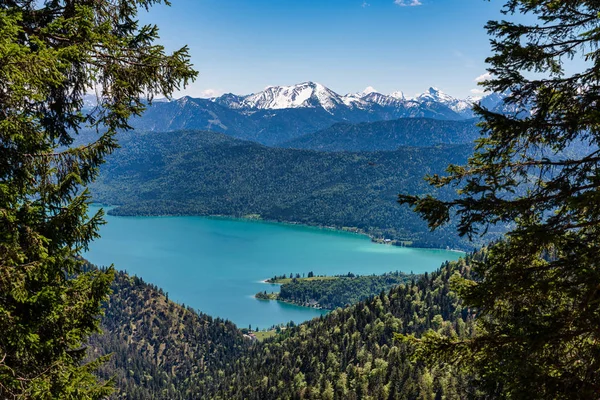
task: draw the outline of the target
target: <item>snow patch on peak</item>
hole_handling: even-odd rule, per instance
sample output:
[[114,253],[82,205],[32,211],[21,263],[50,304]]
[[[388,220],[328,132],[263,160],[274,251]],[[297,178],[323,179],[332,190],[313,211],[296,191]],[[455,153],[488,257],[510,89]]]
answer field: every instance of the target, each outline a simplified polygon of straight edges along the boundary
[[377,104],[384,107],[398,107],[404,103],[404,99],[400,99],[390,96],[382,94],[377,92],[373,92],[363,97],[363,101],[364,100],[371,103]]
[[370,86],[368,86],[361,92],[357,93],[358,96],[362,98],[372,93],[378,93],[378,92],[374,87]]
[[311,108],[322,107],[329,111],[343,104],[341,97],[320,83],[310,82],[306,82],[295,85],[289,86],[272,86],[267,88],[263,91],[244,97],[242,104],[246,107],[260,109],[276,109],[299,108]]
[[480,101],[483,97],[484,96],[469,96],[464,100],[467,102],[474,104]]
[[421,101],[431,101],[440,102],[445,104],[453,102],[457,100],[451,96],[443,92],[439,89],[435,87],[430,87],[426,92],[418,96],[417,99]]
[[416,100],[422,103],[439,103],[446,106],[457,113],[468,118],[472,117],[472,112],[473,100],[469,99],[463,100],[455,98],[443,92],[439,89],[435,87],[430,87],[426,92],[416,97]]
[[407,99],[403,91],[395,91],[390,94],[390,97],[392,97],[399,100],[407,100]]
[[358,94],[348,94],[340,98],[346,106],[353,108],[365,109],[368,107],[369,103],[361,98]]

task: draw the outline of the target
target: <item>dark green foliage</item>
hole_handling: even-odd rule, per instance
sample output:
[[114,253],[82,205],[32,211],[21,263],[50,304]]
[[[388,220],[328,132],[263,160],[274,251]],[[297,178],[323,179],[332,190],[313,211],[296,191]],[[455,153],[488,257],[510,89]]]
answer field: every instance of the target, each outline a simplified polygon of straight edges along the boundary
[[429,331],[453,337],[467,338],[473,335],[473,313],[463,306],[449,283],[458,276],[470,277],[471,263],[482,255],[444,264],[438,272],[410,278],[406,283],[349,308],[336,310],[326,316],[298,326],[292,324],[280,330],[280,334],[262,343],[246,339],[231,323],[203,315],[168,301],[161,291],[137,278],[118,273],[113,284],[114,293],[106,306],[106,315],[101,322],[106,334],[92,338],[95,354],[114,353],[109,362],[99,371],[102,377],[114,376],[117,389],[114,398],[141,399],[327,399],[424,399],[445,398],[462,399],[475,398],[477,393],[471,389],[471,378],[443,363],[430,368],[413,360],[415,347],[409,342],[395,339],[398,332],[420,336]]
[[[452,211],[460,215],[459,232],[465,235],[476,235],[481,224],[510,223],[512,228],[505,240],[492,247],[487,258],[473,267],[480,281],[463,281],[457,286],[464,301],[479,310],[479,336],[473,340],[456,342],[435,336],[426,341],[430,356],[456,361],[478,376],[478,383],[489,395],[506,398],[592,399],[600,394],[600,289],[600,151],[600,116],[598,107],[600,99],[600,2],[589,1],[511,0],[504,6],[507,14],[530,14],[529,24],[507,21],[488,23],[494,55],[488,59],[492,78],[483,85],[496,92],[511,91],[506,102],[516,111],[533,109],[533,114],[500,115],[481,108],[476,110],[484,120],[481,126],[487,137],[481,141],[466,167],[451,166],[446,177],[430,177],[433,186],[465,185],[460,199],[448,202],[430,197],[401,196],[401,201],[412,205],[435,227],[445,223]],[[563,150],[583,144],[587,145],[584,153],[572,154]]]
[[[101,360],[85,363],[86,351],[84,344],[90,334],[97,332],[101,303],[108,294],[113,270],[83,273],[77,255],[96,237],[101,215],[87,216],[88,192],[84,189],[95,177],[100,164],[117,146],[114,136],[117,130],[127,129],[128,118],[144,110],[139,95],[169,94],[195,76],[189,65],[186,48],[167,56],[162,47],[154,44],[158,36],[156,26],[138,26],[136,19],[138,8],[148,8],[162,1],[154,0],[113,1],[107,0],[60,0],[48,1],[16,0],[0,2],[0,398],[33,399],[98,399],[110,391],[108,385],[98,383],[93,372]],[[95,141],[84,147],[71,147],[75,134],[84,127],[96,132]],[[102,106],[85,113],[81,112],[85,90],[96,89]]]
[[455,275],[469,276],[468,264],[462,260],[444,265],[440,271],[415,279],[347,309],[337,309],[326,316],[284,331],[274,338],[251,347],[248,353],[241,357],[233,372],[225,375],[212,399],[425,399],[446,398],[463,399],[477,397],[472,389],[469,377],[446,365],[441,364],[427,369],[422,363],[413,361],[414,348],[410,342],[394,340],[397,332],[419,336],[430,329],[451,337],[468,337],[472,335],[472,313],[461,305],[456,294],[450,289],[450,278]]
[[[126,135],[120,138],[121,148],[110,158],[93,190],[97,201],[121,206],[110,212],[123,215],[223,215],[239,217],[258,214],[262,219],[329,226],[356,228],[375,236],[404,240],[421,247],[453,247],[467,249],[451,229],[429,235],[427,225],[407,208],[395,205],[396,193],[402,189],[414,193],[427,193],[431,191],[426,182],[421,179],[423,172],[441,172],[449,160],[464,162],[471,151],[471,145],[424,148],[402,148],[393,152],[361,153],[323,153],[311,151],[270,148],[255,143],[237,140],[218,133],[185,131],[162,133],[139,133]],[[452,189],[439,192],[444,196],[450,196]]]
[[471,143],[480,136],[480,131],[474,120],[462,121],[454,121],[418,118],[406,118],[397,120],[354,124],[344,123],[338,123],[326,129],[305,135],[279,145],[282,147],[317,150],[322,151],[370,151],[395,150],[402,146],[428,147],[440,144],[466,144]]
[[382,275],[360,276],[349,277],[345,276],[341,276],[334,279],[300,280],[294,279],[289,283],[283,284],[277,297],[280,300],[302,305],[306,305],[328,309],[333,309],[353,304],[384,291],[388,291],[392,288],[415,278],[415,276],[397,272]]
[[104,379],[114,378],[117,389],[113,397],[132,400],[159,399],[188,399],[201,397],[213,389],[220,370],[228,368],[251,344],[231,322],[213,318],[169,301],[161,290],[138,279],[118,272],[112,286],[113,292],[105,306],[105,315],[102,321],[103,334],[95,336],[91,342],[96,354],[111,354],[108,362],[102,365],[99,374]]

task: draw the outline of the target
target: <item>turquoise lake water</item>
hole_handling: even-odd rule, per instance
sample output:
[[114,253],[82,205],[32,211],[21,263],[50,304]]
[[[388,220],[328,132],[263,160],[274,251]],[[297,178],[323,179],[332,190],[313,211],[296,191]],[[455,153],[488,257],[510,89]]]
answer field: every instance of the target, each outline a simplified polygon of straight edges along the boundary
[[276,324],[292,321],[299,323],[321,315],[323,311],[278,302],[257,300],[252,296],[260,291],[278,291],[278,286],[260,282],[275,275],[313,272],[318,275],[344,274],[350,272],[357,274],[379,274],[392,271],[421,273],[435,270],[445,261],[459,258],[460,252],[395,247],[372,243],[369,238],[361,235],[308,227],[227,219],[199,217],[116,217],[106,215],[107,224],[101,228],[101,238],[93,243],[85,257],[96,265],[108,266],[113,263],[116,268],[138,276],[168,292],[171,299],[213,316],[231,320],[241,327],[266,328]]

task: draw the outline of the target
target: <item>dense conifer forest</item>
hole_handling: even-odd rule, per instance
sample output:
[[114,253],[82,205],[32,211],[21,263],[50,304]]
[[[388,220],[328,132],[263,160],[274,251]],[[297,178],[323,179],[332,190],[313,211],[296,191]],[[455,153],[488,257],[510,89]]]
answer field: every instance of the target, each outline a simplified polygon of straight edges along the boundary
[[455,262],[446,263],[436,273],[411,277],[405,283],[379,293],[370,299],[303,324],[284,328],[273,338],[260,343],[247,338],[230,322],[212,318],[170,301],[160,289],[123,273],[118,273],[112,287],[113,293],[105,306],[105,315],[102,320],[103,335],[95,336],[92,341],[93,354],[111,354],[110,361],[101,367],[100,376],[105,379],[113,377],[117,389],[113,397],[127,399],[184,399],[195,398],[218,399],[415,399],[436,397],[466,398],[469,378],[447,366],[429,366],[413,361],[414,345],[397,338],[398,333],[420,335],[430,329],[453,336],[466,337],[472,334],[473,312],[463,306],[449,285],[453,275],[469,276],[472,256]]
[[224,399],[405,399],[434,398],[467,398],[472,392],[469,384],[470,378],[446,365],[425,365],[413,359],[414,349],[410,343],[397,338],[398,333],[420,335],[430,329],[455,337],[467,337],[472,335],[473,311],[463,307],[456,294],[449,287],[453,275],[469,276],[471,256],[467,259],[445,264],[439,271],[398,286],[371,299],[345,309],[338,309],[323,317],[287,330],[283,334],[252,348],[246,357],[240,358],[234,373],[228,375],[213,398]]
[[326,129],[305,135],[280,145],[280,147],[326,151],[378,151],[395,150],[403,146],[429,147],[441,144],[472,144],[480,135],[480,131],[476,125],[476,120],[458,121],[422,118],[404,118],[396,120],[388,121],[367,122],[355,124],[347,123],[337,123]]
[[[373,120],[347,117],[345,101],[318,103],[326,89],[314,83],[300,112],[297,90],[272,107],[283,111],[222,111],[217,99],[194,101],[187,97],[152,108],[147,121],[140,117],[155,96],[171,98],[197,77],[187,45],[167,53],[155,25],[142,25],[137,14],[167,0],[16,0],[0,3],[0,399],[241,399],[257,400],[284,399],[597,399],[600,392],[600,115],[600,2],[592,0],[504,0],[501,19],[484,26],[491,40],[486,73],[476,78],[483,93],[502,98],[502,107],[487,107],[485,102],[470,101],[467,119],[475,115],[479,126],[442,122],[453,138],[438,146],[431,122],[407,121],[357,127],[332,123]],[[337,227],[417,247],[452,247],[479,251],[422,276],[380,277],[287,282],[283,296],[295,301],[331,306],[352,304],[300,325],[290,324],[262,342],[228,322],[171,302],[160,289],[113,269],[90,268],[80,256],[99,235],[104,213],[87,214],[93,200],[118,206],[110,212],[122,215],[219,215]],[[403,116],[464,118],[440,103],[432,110],[415,108]],[[215,126],[239,138],[203,131],[155,132],[160,130]],[[431,133],[419,143],[404,133],[404,123]],[[389,1],[408,13],[427,1]],[[340,152],[266,147],[279,144]],[[84,106],[89,91],[96,91],[95,106]],[[294,144],[288,142],[318,129],[323,137],[306,136]],[[91,141],[82,144],[77,134],[91,131]],[[461,142],[482,132],[475,145]],[[131,132],[133,125],[154,132]],[[219,101],[236,104],[232,94]],[[365,114],[385,108],[356,109]],[[364,135],[373,135],[379,143],[373,145]],[[230,117],[229,129],[218,117]],[[344,112],[332,119],[334,108]]]
[[151,398],[170,399],[184,399],[193,398],[190,391],[206,394],[213,390],[213,379],[219,377],[219,370],[228,370],[235,360],[247,351],[251,343],[247,340],[233,323],[205,315],[168,300],[168,296],[156,286],[146,283],[142,279],[122,273],[117,273],[111,288],[113,293],[104,307],[105,314],[102,320],[103,334],[94,336],[91,341],[94,356],[110,354],[109,361],[102,365],[98,375],[106,380],[113,379],[116,390],[113,397],[134,400],[142,400]]
[[[263,219],[360,230],[376,237],[395,239],[407,244],[420,247],[447,247],[470,250],[475,246],[457,236],[452,225],[431,234],[426,224],[407,208],[396,204],[397,193],[403,191],[416,194],[434,193],[423,179],[423,173],[442,173],[449,162],[463,163],[472,151],[472,145],[439,146],[427,148],[404,147],[391,152],[327,153],[313,151],[273,148],[212,132],[192,131],[154,132],[123,134],[120,140],[121,147],[110,157],[92,191],[96,201],[119,206],[110,212],[119,215],[221,215],[237,217],[253,216]],[[444,190],[438,194],[445,198],[452,198],[454,190]]]

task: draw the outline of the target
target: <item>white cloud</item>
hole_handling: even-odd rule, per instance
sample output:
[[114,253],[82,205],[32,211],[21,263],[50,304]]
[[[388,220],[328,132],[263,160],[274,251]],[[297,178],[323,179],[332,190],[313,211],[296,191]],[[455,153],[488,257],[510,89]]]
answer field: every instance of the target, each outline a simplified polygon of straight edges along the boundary
[[371,6],[369,5],[371,4],[366,1],[363,1],[362,6],[361,4],[362,8],[365,8]]
[[489,72],[485,72],[487,73],[481,75],[476,78],[475,77],[475,82],[481,82],[489,80],[492,77],[490,73]]
[[221,94],[221,90],[209,88],[210,89],[205,89],[200,92],[200,97],[206,98],[210,98],[219,96]]
[[399,6],[418,6],[422,5],[421,1],[419,0],[394,0],[394,4],[398,5]]

